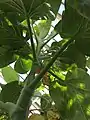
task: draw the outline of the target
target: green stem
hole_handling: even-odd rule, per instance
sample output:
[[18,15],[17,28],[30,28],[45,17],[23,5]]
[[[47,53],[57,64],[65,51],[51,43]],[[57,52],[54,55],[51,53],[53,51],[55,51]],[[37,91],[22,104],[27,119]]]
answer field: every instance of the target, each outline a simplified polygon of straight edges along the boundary
[[42,45],[40,48],[41,49],[51,40],[59,33],[56,33],[52,36],[44,43]]
[[26,15],[27,22],[29,34],[31,44],[33,53],[33,57],[36,62],[36,54],[35,47],[32,35],[33,35],[32,32],[30,24],[30,21],[28,15]]
[[40,44],[40,41],[38,44],[37,49],[36,52],[37,50],[37,55],[39,55],[41,51],[42,48],[51,40],[58,34],[56,32],[55,34],[51,36],[51,37],[47,39],[47,41],[42,44]]
[[[54,63],[58,56],[60,56],[60,55],[67,47],[73,40],[74,39],[71,39],[63,45],[59,51],[58,49],[58,51],[54,56],[45,67],[41,70],[40,74],[36,76],[36,78],[31,81],[29,85],[28,83],[23,89],[17,102],[17,106],[15,111],[12,116],[13,120],[18,120],[23,119],[21,120],[26,120],[27,117],[26,114],[29,104],[31,100],[31,98],[34,92],[37,85],[46,72],[47,72],[52,65]],[[31,78],[30,75],[29,73],[28,78],[32,79]]]
[[[28,84],[30,84],[30,82],[33,82],[31,81],[35,79],[35,71],[37,67],[37,63],[33,63],[32,68],[28,76],[26,77],[25,81],[25,85],[21,92],[21,93],[18,100],[16,104],[16,108],[11,117],[12,117],[12,120],[18,120],[23,119],[21,120],[26,120],[28,116],[27,111],[29,111],[29,107],[30,101],[29,103],[30,99],[30,96],[34,95],[33,94],[32,90],[29,90],[32,88],[28,88]],[[30,94],[29,96],[27,95]]]
[[33,82],[28,86],[31,87],[33,85],[37,85],[37,84],[44,75],[49,69],[53,64],[57,58],[59,56],[63,53],[61,52],[65,52],[64,51],[68,46],[68,45],[74,41],[74,39],[71,39],[65,43],[61,48],[59,51],[58,49],[58,51],[49,62],[41,71],[39,75],[37,76],[36,77],[34,81],[33,79]]
[[34,61],[38,60],[36,58],[36,56],[35,45],[34,44],[33,35],[30,22],[29,18],[29,14],[27,13],[26,9],[22,0],[20,0],[24,13],[27,23],[28,27],[29,36],[31,44],[33,55]]

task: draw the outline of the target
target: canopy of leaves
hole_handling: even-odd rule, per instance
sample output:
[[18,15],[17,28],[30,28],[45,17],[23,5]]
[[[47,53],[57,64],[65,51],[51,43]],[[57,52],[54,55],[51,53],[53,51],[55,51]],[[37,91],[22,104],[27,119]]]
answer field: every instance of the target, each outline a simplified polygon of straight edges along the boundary
[[[6,83],[5,85],[1,84],[0,101],[7,102],[15,103],[16,104],[21,92],[21,96],[22,94],[21,90],[23,87],[35,82],[35,83],[29,90],[25,88],[25,93],[29,96],[35,89],[37,81],[33,81],[40,78],[37,89],[43,85],[44,87],[47,85],[49,90],[49,95],[46,94],[41,96],[40,108],[44,113],[44,117],[49,116],[48,113],[55,113],[55,116],[58,112],[60,120],[90,120],[90,76],[87,71],[90,66],[90,6],[90,0],[68,0],[63,3],[62,0],[0,0],[0,65],[2,76]],[[57,20],[57,15],[60,7],[62,3],[65,8],[59,20]],[[24,74],[30,72],[28,76],[22,83],[23,85],[20,84],[20,74]],[[52,24],[55,19],[58,21],[54,27]],[[53,105],[52,102],[56,108],[57,112],[51,109]],[[8,66],[12,63],[14,64],[14,68]],[[29,100],[29,97],[23,99]],[[43,77],[40,76],[44,73]],[[43,84],[46,82],[49,84]],[[23,119],[24,113],[22,117]]]

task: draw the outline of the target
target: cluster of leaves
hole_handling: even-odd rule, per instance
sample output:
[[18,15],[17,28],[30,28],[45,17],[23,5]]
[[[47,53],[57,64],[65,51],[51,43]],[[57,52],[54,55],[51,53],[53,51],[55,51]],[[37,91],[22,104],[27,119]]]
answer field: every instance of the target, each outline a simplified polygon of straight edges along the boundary
[[[4,102],[11,102],[16,104],[19,97],[21,91],[25,83],[25,81],[21,83],[19,74],[23,74],[33,70],[32,69],[34,65],[36,59],[38,64],[34,69],[34,78],[42,72],[42,70],[58,51],[61,49],[62,51],[55,60],[56,60],[46,73],[42,78],[40,84],[36,87],[41,87],[41,83],[48,86],[50,95],[50,99],[54,102],[61,120],[90,120],[90,77],[87,72],[88,68],[90,68],[90,16],[89,12],[90,8],[90,4],[89,0],[83,0],[79,1],[75,0],[66,0],[64,4],[61,0],[26,0],[1,0],[0,3],[0,66],[2,75],[7,84],[5,85],[0,84],[2,89],[0,95],[0,100]],[[65,10],[63,11],[62,18],[55,26],[51,32],[52,20],[54,20],[58,12],[58,10],[61,4],[65,5]],[[47,117],[48,111],[50,112],[52,106],[52,102],[46,106],[47,102],[41,98],[41,108]],[[54,37],[58,34],[62,37],[62,40],[57,40],[60,42],[53,41]],[[14,62],[14,70],[9,66],[7,66]],[[66,46],[63,50],[63,46],[69,41],[72,41]],[[50,46],[49,41],[53,43]],[[28,25],[30,21],[30,26]],[[44,96],[44,98],[46,97],[48,96]]]

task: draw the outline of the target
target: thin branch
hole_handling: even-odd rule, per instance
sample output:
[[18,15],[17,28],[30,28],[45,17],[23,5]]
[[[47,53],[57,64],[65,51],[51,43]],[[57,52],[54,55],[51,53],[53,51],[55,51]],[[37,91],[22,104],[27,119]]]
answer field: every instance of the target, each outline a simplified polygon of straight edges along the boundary
[[51,40],[59,33],[56,33],[51,37],[44,43],[43,44],[41,47],[41,49]]

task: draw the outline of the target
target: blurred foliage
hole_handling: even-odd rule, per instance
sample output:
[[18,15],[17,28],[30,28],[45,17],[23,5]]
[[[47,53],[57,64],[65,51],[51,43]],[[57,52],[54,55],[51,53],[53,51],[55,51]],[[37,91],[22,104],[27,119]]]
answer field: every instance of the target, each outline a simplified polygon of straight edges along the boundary
[[[47,87],[49,94],[40,95],[40,110],[38,110],[40,114],[32,114],[29,119],[32,120],[36,120],[40,119],[44,120],[90,120],[90,76],[88,71],[90,68],[90,8],[90,0],[68,0],[63,3],[62,4],[62,0],[0,0],[0,60],[1,78],[4,79],[6,84],[0,84],[1,89],[0,94],[0,100],[6,103],[7,102],[16,103],[21,93],[22,88],[26,85],[27,79],[24,79],[23,82],[20,82],[22,75],[20,74],[24,74],[27,76],[28,73],[31,74],[30,78],[30,83],[35,79],[37,75],[39,76],[43,69],[47,64],[56,54],[58,50],[62,49],[65,44],[71,40],[73,41],[58,55],[58,57],[53,64],[41,79],[37,86],[36,91],[39,92]],[[52,27],[53,20],[57,19],[57,15],[59,8],[63,4],[65,8],[62,14],[60,20]],[[10,120],[7,113],[0,109],[0,120]],[[27,17],[29,18],[30,26],[28,26],[27,21]],[[36,61],[35,61],[34,54],[36,55]],[[31,42],[33,38],[33,43]],[[32,49],[35,48],[35,51]]]

